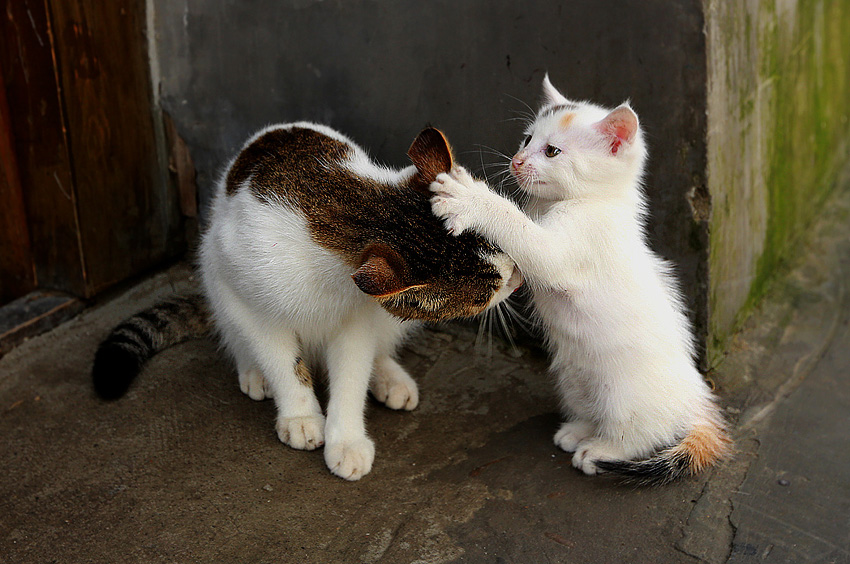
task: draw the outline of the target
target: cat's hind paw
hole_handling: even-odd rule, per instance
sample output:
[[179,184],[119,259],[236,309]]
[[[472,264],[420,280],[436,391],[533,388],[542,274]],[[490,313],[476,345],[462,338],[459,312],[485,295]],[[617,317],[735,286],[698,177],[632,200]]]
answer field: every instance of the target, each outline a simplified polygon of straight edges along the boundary
[[344,479],[352,481],[358,480],[371,471],[375,453],[375,449],[373,441],[365,437],[361,439],[330,444],[325,447],[324,456],[326,464],[332,473]]
[[320,447],[324,444],[324,434],[325,418],[319,414],[314,414],[305,416],[278,418],[276,427],[279,439],[285,444],[293,448],[301,450],[313,450]]
[[273,397],[262,374],[258,369],[253,368],[239,372],[238,378],[241,391],[252,399],[258,401]]
[[583,472],[588,475],[595,475],[601,473],[596,464],[599,461],[618,461],[626,459],[625,452],[622,448],[603,439],[595,438],[590,438],[581,442],[576,450],[572,460],[572,465]]
[[583,421],[571,421],[563,424],[554,437],[554,443],[563,450],[571,453],[576,451],[581,442],[594,434],[595,430],[595,426],[589,422]]

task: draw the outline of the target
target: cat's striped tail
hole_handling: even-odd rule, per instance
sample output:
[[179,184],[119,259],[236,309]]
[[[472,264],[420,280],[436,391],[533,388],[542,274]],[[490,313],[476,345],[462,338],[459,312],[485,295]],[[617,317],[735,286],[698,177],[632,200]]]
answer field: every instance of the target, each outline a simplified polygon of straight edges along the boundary
[[685,477],[696,475],[717,462],[730,452],[732,443],[723,423],[719,421],[698,423],[678,444],[661,451],[656,455],[646,460],[636,461],[597,461],[596,465],[598,469],[623,479],[628,482],[643,485],[663,485]]
[[125,393],[147,360],[163,349],[194,338],[199,338],[207,334],[209,327],[206,303],[201,295],[194,294],[169,299],[140,312],[125,320],[116,327],[100,345],[96,353],[92,371],[93,384],[98,395],[105,399],[117,399]]

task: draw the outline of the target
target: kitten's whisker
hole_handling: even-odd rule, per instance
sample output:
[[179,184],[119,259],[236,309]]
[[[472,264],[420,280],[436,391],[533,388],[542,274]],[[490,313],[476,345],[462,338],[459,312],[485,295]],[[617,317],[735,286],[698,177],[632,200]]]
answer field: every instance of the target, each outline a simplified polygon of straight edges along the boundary
[[514,100],[520,102],[528,111],[528,112],[532,118],[536,117],[537,114],[530,105],[528,105],[525,101],[513,96],[509,94],[503,94],[506,96],[513,99]]
[[477,144],[479,151],[484,152],[485,148],[488,154],[491,154],[496,156],[500,156],[508,160],[511,158],[506,154],[492,147],[484,145]]

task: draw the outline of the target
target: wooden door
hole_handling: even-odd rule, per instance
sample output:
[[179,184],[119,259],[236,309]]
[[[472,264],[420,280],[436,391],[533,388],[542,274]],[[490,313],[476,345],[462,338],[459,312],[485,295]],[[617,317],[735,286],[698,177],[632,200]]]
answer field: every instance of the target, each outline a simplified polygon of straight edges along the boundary
[[[5,228],[0,229],[0,246],[15,246],[15,260],[0,260],[1,299],[30,287],[58,289],[85,298],[183,251],[184,247],[176,190],[169,184],[157,140],[162,138],[152,102],[145,23],[145,0],[0,0],[0,63],[8,110],[9,157],[2,155],[5,173],[7,158],[17,162],[17,173],[2,176],[0,203],[19,200],[15,212],[1,211]],[[13,270],[30,261],[31,280],[12,291]],[[17,195],[7,184],[18,183]],[[27,228],[20,230],[22,216]]]

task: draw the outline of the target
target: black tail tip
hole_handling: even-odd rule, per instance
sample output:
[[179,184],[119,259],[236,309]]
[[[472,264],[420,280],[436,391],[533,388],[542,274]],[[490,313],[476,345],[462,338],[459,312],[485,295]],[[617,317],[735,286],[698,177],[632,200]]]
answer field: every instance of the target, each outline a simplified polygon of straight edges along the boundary
[[115,400],[123,396],[127,391],[140,370],[140,364],[137,355],[124,348],[105,343],[96,353],[92,372],[93,383],[95,391],[102,399]]
[[670,460],[660,457],[656,457],[648,460],[638,461],[599,461],[595,464],[599,470],[624,483],[639,486],[662,486],[679,480],[690,475],[686,464],[679,460]]

